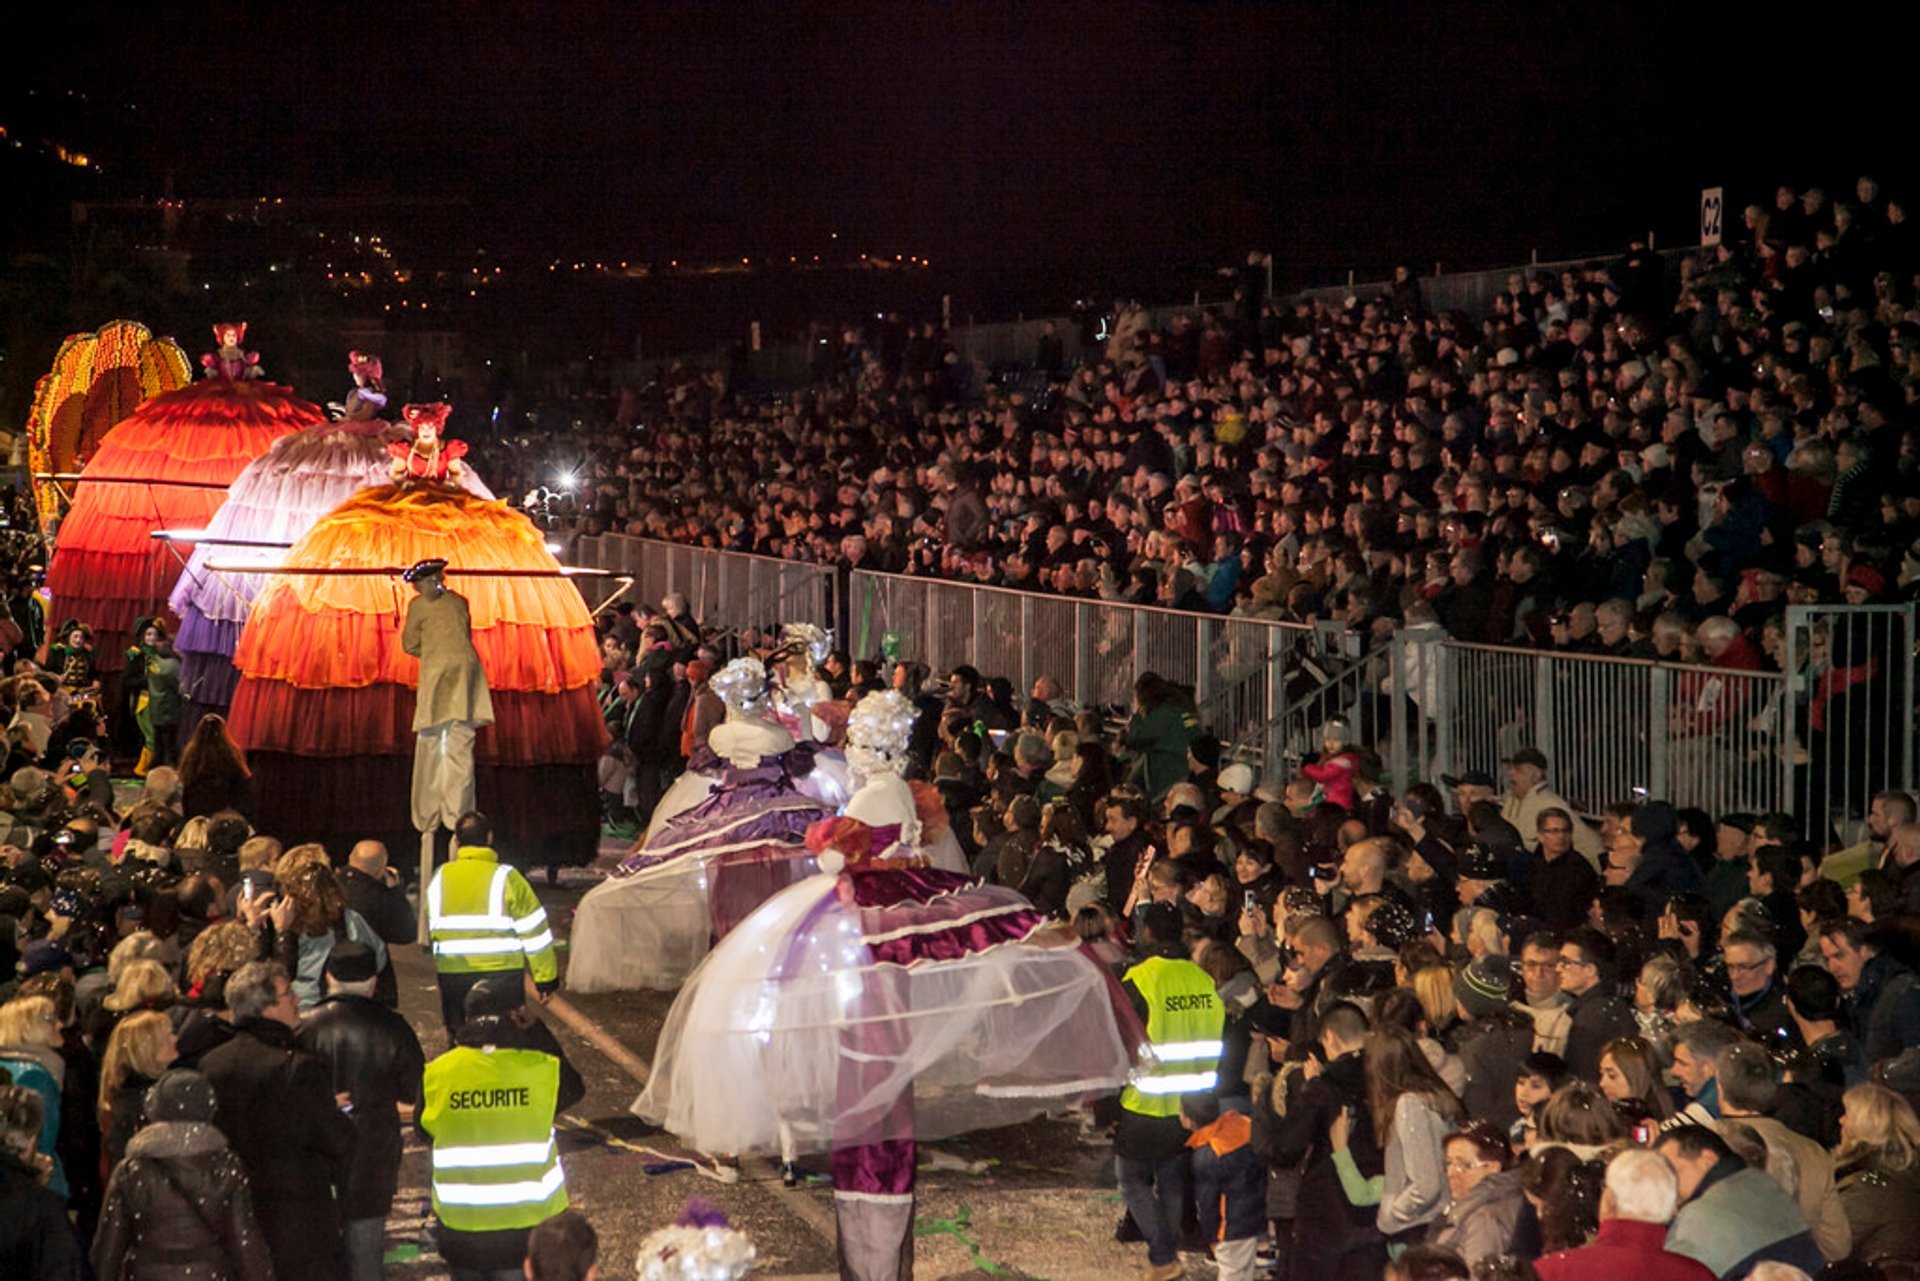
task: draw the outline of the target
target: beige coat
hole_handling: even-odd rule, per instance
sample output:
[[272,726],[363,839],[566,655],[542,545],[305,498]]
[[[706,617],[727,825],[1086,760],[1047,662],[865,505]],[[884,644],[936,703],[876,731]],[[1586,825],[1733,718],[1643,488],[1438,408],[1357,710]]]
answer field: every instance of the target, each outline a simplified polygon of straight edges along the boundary
[[1768,1173],[1794,1195],[1808,1223],[1816,1245],[1829,1260],[1846,1259],[1852,1248],[1852,1231],[1835,1186],[1833,1156],[1816,1141],[1794,1131],[1775,1118],[1758,1116],[1727,1116],[1724,1121],[1748,1124],[1760,1135],[1768,1150]]
[[493,723],[494,716],[486,677],[472,639],[467,599],[457,593],[443,590],[418,595],[409,607],[402,636],[403,650],[421,661],[413,729],[417,733],[457,722],[479,726]]

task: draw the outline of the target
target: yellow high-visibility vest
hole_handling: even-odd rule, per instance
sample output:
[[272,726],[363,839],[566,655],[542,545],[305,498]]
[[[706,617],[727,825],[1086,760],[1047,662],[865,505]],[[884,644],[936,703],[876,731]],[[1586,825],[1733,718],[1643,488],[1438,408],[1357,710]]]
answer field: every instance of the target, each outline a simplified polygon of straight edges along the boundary
[[1123,979],[1138,990],[1148,1005],[1146,1062],[1136,1069],[1121,1098],[1124,1109],[1148,1117],[1171,1117],[1179,1114],[1179,1095],[1211,1090],[1217,1085],[1218,1063],[1222,1053],[1225,1010],[1213,980],[1196,964],[1179,958],[1149,957],[1128,970]]
[[554,1134],[560,1063],[553,1055],[530,1049],[460,1047],[436,1057],[425,1070],[421,1124],[433,1136],[431,1190],[433,1208],[443,1226],[460,1231],[482,1232],[535,1226],[567,1208],[568,1199]]

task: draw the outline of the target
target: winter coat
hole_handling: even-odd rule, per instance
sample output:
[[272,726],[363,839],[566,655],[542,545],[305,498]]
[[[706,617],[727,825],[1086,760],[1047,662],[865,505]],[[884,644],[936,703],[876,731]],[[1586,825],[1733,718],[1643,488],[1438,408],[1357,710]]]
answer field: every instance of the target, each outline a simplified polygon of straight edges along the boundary
[[1268,1169],[1265,1161],[1251,1145],[1251,1123],[1248,1117],[1232,1111],[1224,1112],[1214,1123],[1196,1130],[1187,1141],[1192,1153],[1192,1177],[1202,1239],[1209,1242],[1239,1240],[1251,1237],[1266,1237],[1266,1202]]
[[1662,1281],[1713,1281],[1715,1273],[1694,1259],[1666,1248],[1667,1229],[1663,1225],[1619,1218],[1602,1221],[1594,1242],[1584,1247],[1552,1253],[1537,1260],[1534,1267],[1542,1281]]
[[1856,986],[1845,1001],[1856,1036],[1860,1039],[1869,1063],[1896,1056],[1908,1045],[1920,1044],[1920,981],[1888,952],[1879,952],[1865,963]]
[[1872,1161],[1848,1162],[1837,1171],[1837,1191],[1851,1230],[1853,1258],[1863,1261],[1920,1259],[1920,1214],[1916,1214],[1916,1206],[1920,1206],[1920,1165],[1901,1170],[1889,1170]]
[[1532,1051],[1536,1026],[1523,1010],[1506,1010],[1471,1022],[1459,1042],[1459,1055],[1467,1076],[1461,1098],[1470,1116],[1491,1121],[1504,1133],[1520,1118],[1512,1089],[1522,1064]]
[[1794,1196],[1823,1255],[1831,1261],[1847,1258],[1851,1250],[1851,1232],[1835,1185],[1833,1156],[1825,1147],[1772,1117],[1733,1116],[1723,1118],[1722,1127],[1731,1122],[1747,1125],[1760,1135],[1768,1150],[1768,1173]]
[[1124,742],[1134,761],[1130,777],[1147,793],[1150,801],[1157,805],[1168,789],[1188,776],[1188,749],[1198,725],[1196,713],[1179,698],[1171,698],[1148,710],[1135,713],[1127,727]]
[[1535,1254],[1537,1250],[1526,1248],[1532,1243],[1521,1240],[1530,1230],[1529,1208],[1522,1185],[1523,1172],[1516,1169],[1490,1174],[1462,1198],[1449,1204],[1443,1215],[1432,1224],[1428,1243],[1457,1252],[1471,1267],[1482,1259],[1505,1253]]
[[274,1274],[267,1246],[254,1212],[251,1190],[240,1161],[219,1129],[208,1122],[175,1122],[149,1124],[129,1143],[126,1158],[112,1176],[92,1248],[92,1262],[100,1281],[271,1281]]
[[43,1104],[43,1117],[40,1135],[36,1142],[36,1152],[54,1159],[53,1172],[46,1186],[65,1203],[68,1193],[68,1183],[57,1147],[61,1127],[62,1093],[60,1081],[45,1065],[39,1054],[22,1047],[0,1048],[0,1069],[10,1074],[13,1084],[33,1091],[40,1096]]
[[103,1136],[104,1164],[109,1175],[121,1162],[132,1139],[145,1123],[144,1110],[144,1095],[157,1079],[133,1072],[112,1095]]
[[1679,1207],[1668,1234],[1668,1249],[1697,1259],[1727,1281],[1745,1279],[1756,1264],[1767,1261],[1787,1262],[1813,1276],[1823,1268],[1825,1262],[1794,1199],[1773,1178],[1736,1160],[1722,1160],[1707,1172],[1692,1197]]
[[1255,1099],[1253,1143],[1274,1167],[1299,1167],[1304,1159],[1295,1212],[1294,1262],[1297,1276],[1337,1275],[1339,1260],[1358,1249],[1368,1249],[1380,1242],[1373,1206],[1354,1206],[1344,1190],[1327,1134],[1333,1120],[1344,1108],[1353,1110],[1348,1150],[1361,1178],[1374,1178],[1384,1170],[1384,1158],[1374,1140],[1362,1054],[1353,1053],[1332,1061],[1315,1079],[1294,1085],[1284,1116],[1277,1114],[1271,1096]]
[[65,1200],[42,1185],[33,1169],[9,1152],[0,1152],[0,1275],[14,1281],[80,1281],[82,1252],[67,1214]]
[[420,660],[416,707],[412,727],[416,733],[455,723],[486,726],[494,717],[487,680],[472,639],[472,628],[467,599],[455,592],[444,590],[417,596],[408,608],[400,644],[406,653]]
[[309,1014],[296,1033],[296,1045],[323,1060],[330,1067],[332,1092],[352,1095],[351,1119],[355,1134],[351,1164],[340,1203],[343,1220],[386,1217],[397,1189],[402,1150],[398,1104],[418,1104],[425,1065],[423,1050],[405,1017],[372,999],[351,995],[328,997]]
[[1391,1236],[1428,1223],[1442,1215],[1452,1200],[1446,1175],[1444,1146],[1454,1126],[1425,1096],[1410,1091],[1401,1095],[1395,1105],[1393,1123],[1385,1153],[1385,1175],[1376,1223],[1382,1233]]
[[218,1123],[245,1167],[278,1281],[337,1276],[341,1226],[335,1189],[344,1185],[354,1139],[352,1123],[335,1107],[329,1070],[318,1058],[297,1048],[292,1030],[270,1019],[240,1019],[232,1039],[201,1057],[200,1068],[213,1085],[218,1103]]
[[1568,1008],[1570,1023],[1564,1055],[1570,1072],[1585,1080],[1597,1080],[1601,1051],[1608,1042],[1617,1038],[1635,1034],[1638,1028],[1630,1007],[1610,993],[1608,984],[1600,983],[1572,1000]]

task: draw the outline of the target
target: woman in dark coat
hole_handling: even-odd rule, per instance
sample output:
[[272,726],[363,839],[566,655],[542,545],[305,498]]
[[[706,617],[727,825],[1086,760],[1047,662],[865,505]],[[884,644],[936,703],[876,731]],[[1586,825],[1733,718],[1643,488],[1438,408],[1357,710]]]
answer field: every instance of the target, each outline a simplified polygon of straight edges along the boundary
[[214,1091],[206,1078],[195,1072],[171,1071],[146,1094],[145,1110],[151,1121],[129,1142],[126,1157],[112,1176],[90,1256],[100,1281],[267,1281],[273,1276],[270,1257],[254,1216],[250,1191],[241,1163],[212,1119],[215,1109]]

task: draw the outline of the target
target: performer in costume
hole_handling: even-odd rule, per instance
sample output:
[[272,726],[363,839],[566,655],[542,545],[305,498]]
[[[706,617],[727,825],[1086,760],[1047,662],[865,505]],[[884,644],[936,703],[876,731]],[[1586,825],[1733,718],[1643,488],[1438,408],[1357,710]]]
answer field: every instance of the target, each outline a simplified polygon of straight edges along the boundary
[[821,851],[821,873],[776,895],[718,944],[677,997],[657,1045],[655,1073],[632,1110],[700,1150],[741,1154],[831,1150],[842,1278],[889,1281],[910,1275],[915,1142],[1019,1121],[1125,1082],[1141,1029],[1112,977],[1070,935],[1012,890],[927,867],[900,839],[918,822],[895,783],[905,763],[913,707],[889,690],[863,699],[849,720],[849,744],[868,773],[849,807],[885,823],[842,817],[811,828],[808,844]]
[[206,377],[234,381],[259,379],[265,377],[258,352],[243,350],[247,326],[245,322],[222,322],[211,327],[216,343],[216,351],[202,355],[201,361]]
[[443,439],[444,426],[451,407],[443,403],[407,405],[402,412],[405,422],[414,434],[411,442],[396,441],[388,446],[392,461],[390,469],[392,480],[397,483],[426,480],[458,482],[465,469],[461,461],[467,450],[465,441]]
[[833,811],[799,791],[794,776],[805,774],[811,756],[782,725],[768,718],[768,681],[761,661],[745,657],[728,663],[709,683],[727,707],[727,719],[709,733],[707,748],[718,763],[719,784],[712,795],[663,823],[579,903],[573,927],[567,983],[575,991],[676,988],[707,953],[713,936],[722,936],[773,893],[815,872],[815,863],[804,842],[809,825]]
[[383,374],[383,364],[377,355],[349,351],[349,368],[355,385],[343,403],[330,403],[328,407],[337,419],[350,422],[376,421],[382,419],[387,403]]
[[401,640],[404,651],[419,660],[420,670],[413,726],[416,737],[412,789],[412,819],[421,836],[423,853],[430,861],[432,843],[439,828],[453,829],[461,815],[475,809],[474,750],[476,731],[494,720],[487,679],[472,638],[471,616],[466,598],[445,587],[446,560],[435,558],[417,562],[403,576],[417,594],[408,609]]
[[71,694],[88,694],[94,692],[97,681],[93,633],[76,617],[63,622],[58,631],[59,640],[48,648],[45,669],[57,678],[63,690]]

